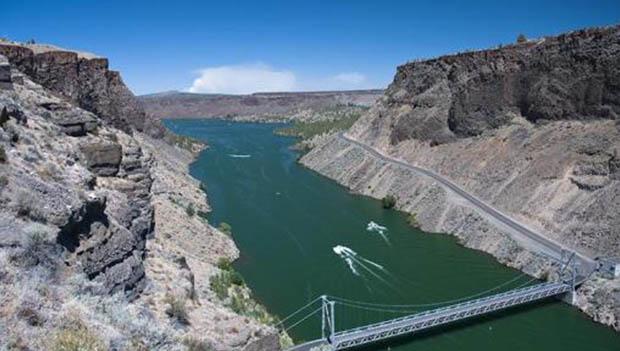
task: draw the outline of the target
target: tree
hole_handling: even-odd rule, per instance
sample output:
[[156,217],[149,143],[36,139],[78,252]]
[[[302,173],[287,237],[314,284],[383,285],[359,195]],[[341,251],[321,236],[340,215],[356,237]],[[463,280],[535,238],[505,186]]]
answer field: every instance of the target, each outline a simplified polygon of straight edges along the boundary
[[193,217],[195,214],[195,210],[193,206],[194,205],[190,203],[186,208],[186,213],[189,217]]
[[519,43],[519,44],[527,42],[527,38],[526,37],[524,34],[519,34],[517,38],[517,43]]
[[221,222],[218,227],[219,230],[225,234],[229,236],[232,236],[232,229],[231,225],[225,222]]
[[394,207],[396,205],[396,201],[397,201],[396,197],[392,195],[386,195],[382,200],[382,204],[383,208],[389,209]]

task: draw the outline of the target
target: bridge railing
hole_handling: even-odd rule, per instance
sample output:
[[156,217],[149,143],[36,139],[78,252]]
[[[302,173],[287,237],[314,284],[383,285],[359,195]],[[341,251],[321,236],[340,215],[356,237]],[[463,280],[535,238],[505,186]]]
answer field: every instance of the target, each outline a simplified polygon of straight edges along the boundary
[[547,287],[564,285],[564,283],[543,283],[535,285],[517,289],[502,293],[460,303],[425,311],[411,315],[392,319],[385,321],[345,330],[341,331],[335,333],[335,336],[340,336],[352,333],[358,331],[366,330],[396,323],[426,316],[432,314],[440,313],[488,301],[511,296],[515,296]]
[[349,330],[335,337],[332,344],[333,350],[339,350],[413,332],[495,311],[520,304],[538,300],[560,294],[571,290],[573,286],[563,283],[545,283],[536,286],[515,290],[515,294],[500,294],[487,298],[473,300],[472,303],[455,305],[448,308],[437,309],[424,313],[413,315],[408,318],[402,318],[377,325],[370,325],[355,331]]

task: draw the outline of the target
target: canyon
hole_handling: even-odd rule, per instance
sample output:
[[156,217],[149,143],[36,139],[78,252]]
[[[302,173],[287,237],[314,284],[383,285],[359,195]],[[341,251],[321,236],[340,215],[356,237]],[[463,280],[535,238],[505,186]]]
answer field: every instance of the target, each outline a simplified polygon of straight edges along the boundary
[[[512,229],[431,177],[416,172],[413,166],[433,172],[547,239],[587,257],[617,260],[620,249],[620,60],[620,26],[587,29],[495,48],[414,61],[401,65],[388,89],[338,92],[262,93],[238,96],[172,92],[135,97],[105,57],[50,46],[0,40],[0,336],[0,346],[10,349],[46,349],[74,339],[86,340],[92,350],[199,349],[230,350],[279,350],[291,340],[275,328],[277,318],[268,313],[230,264],[241,256],[228,227],[211,224],[204,184],[189,175],[189,169],[208,144],[170,132],[160,119],[201,118],[235,121],[306,123],[288,135],[302,135],[311,124],[352,120],[336,129],[310,133],[298,163],[345,186],[350,192],[378,199],[394,197],[396,209],[411,215],[424,233],[452,233],[461,245],[489,253],[501,263],[542,279],[549,276],[554,262],[523,241],[516,239]],[[591,318],[620,332],[620,279],[594,272],[578,289],[573,303]],[[372,215],[384,215],[398,228],[406,227],[402,218],[373,209]],[[287,153],[282,171],[288,176],[293,155]],[[262,270],[244,263],[248,273]],[[215,179],[234,181],[214,171]],[[276,186],[268,196],[281,196]],[[238,141],[247,142],[238,129]],[[299,289],[311,289],[304,280]]]

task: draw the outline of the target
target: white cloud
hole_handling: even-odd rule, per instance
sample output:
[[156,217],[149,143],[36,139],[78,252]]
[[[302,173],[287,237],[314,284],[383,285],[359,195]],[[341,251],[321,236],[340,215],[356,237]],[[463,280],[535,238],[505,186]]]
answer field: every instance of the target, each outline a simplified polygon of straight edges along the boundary
[[333,77],[332,79],[337,82],[350,85],[354,85],[355,86],[360,85],[366,82],[366,78],[363,74],[356,72],[344,72],[346,73],[341,73],[334,76]]
[[272,68],[271,66],[261,63],[254,64],[228,65],[209,67],[197,71],[198,76],[193,82],[192,86],[188,88],[188,92],[199,93],[245,94],[259,92],[310,91],[363,89],[372,87],[366,76],[358,72],[343,72],[329,76],[299,76],[292,71]]
[[195,93],[247,94],[257,92],[295,91],[297,87],[296,75],[293,72],[284,70],[275,70],[267,65],[259,63],[250,65],[231,65],[205,68],[199,71],[200,76],[194,80],[193,84],[188,90]]

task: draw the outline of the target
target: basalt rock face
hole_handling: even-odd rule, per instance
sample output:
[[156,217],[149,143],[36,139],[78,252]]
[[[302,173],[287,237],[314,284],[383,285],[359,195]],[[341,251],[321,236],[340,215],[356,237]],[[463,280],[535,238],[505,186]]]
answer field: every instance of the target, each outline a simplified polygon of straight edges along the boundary
[[[508,125],[515,114],[522,116],[532,123],[539,121],[617,119],[620,114],[620,30],[618,26],[602,29],[584,30],[497,49],[446,56],[431,60],[409,63],[399,67],[393,82],[370,118],[389,120],[393,127],[388,135],[392,146],[409,139],[427,140],[434,143],[443,143],[481,134],[486,130]],[[373,133],[374,129],[365,132]]]
[[17,68],[36,82],[82,108],[95,114],[115,127],[131,134],[132,129],[146,132],[155,137],[161,137],[165,132],[159,121],[148,118],[141,104],[124,84],[118,72],[109,70],[108,59],[90,56],[86,57],[75,52],[59,50],[34,50],[30,48],[10,43],[0,43],[0,55],[4,56]]
[[[620,161],[620,26],[583,30],[499,49],[453,55],[402,65],[383,97],[347,131],[346,135],[369,146],[386,155],[432,171],[448,179],[507,215],[551,239],[591,257],[615,257],[620,250]],[[415,214],[422,230],[455,234],[463,245],[491,253],[504,263],[539,276],[542,266],[526,242],[515,242],[511,230],[428,178],[377,157],[336,135],[322,141],[300,160],[303,164],[338,181],[356,192],[379,198],[389,195],[397,196],[397,208]],[[605,292],[600,294],[580,293],[579,307],[594,318],[619,330],[620,311],[617,279],[608,283],[592,282],[587,288]]]

